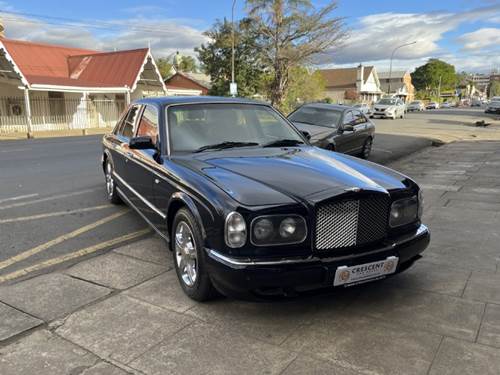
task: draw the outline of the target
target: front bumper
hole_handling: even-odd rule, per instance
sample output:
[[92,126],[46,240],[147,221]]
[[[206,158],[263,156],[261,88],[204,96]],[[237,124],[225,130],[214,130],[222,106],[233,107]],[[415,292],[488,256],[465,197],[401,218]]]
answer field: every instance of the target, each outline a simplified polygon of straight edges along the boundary
[[395,116],[395,114],[394,113],[390,113],[383,111],[385,112],[375,112],[371,115],[375,118],[391,118]]
[[319,289],[333,286],[334,277],[336,269],[341,266],[350,266],[372,262],[384,259],[390,256],[397,256],[399,261],[396,273],[400,272],[409,267],[415,261],[428,245],[430,240],[430,233],[426,225],[421,225],[417,230],[386,243],[377,248],[361,253],[355,253],[347,256],[323,258],[316,256],[310,256],[306,258],[256,259],[228,257],[212,249],[205,249],[210,276],[215,286],[224,294],[238,297],[253,296],[264,294],[268,291],[277,290]]
[[485,113],[500,114],[500,108],[492,107],[490,107],[485,110]]

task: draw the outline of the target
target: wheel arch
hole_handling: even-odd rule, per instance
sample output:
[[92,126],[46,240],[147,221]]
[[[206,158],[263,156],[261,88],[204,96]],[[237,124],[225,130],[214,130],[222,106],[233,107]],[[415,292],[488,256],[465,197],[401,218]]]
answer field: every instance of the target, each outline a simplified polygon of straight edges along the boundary
[[183,192],[175,192],[171,197],[167,209],[167,230],[170,237],[175,216],[178,211],[182,208],[187,208],[193,215],[197,221],[200,227],[201,232],[203,241],[206,239],[206,233],[202,218],[197,206],[192,198],[187,194]]

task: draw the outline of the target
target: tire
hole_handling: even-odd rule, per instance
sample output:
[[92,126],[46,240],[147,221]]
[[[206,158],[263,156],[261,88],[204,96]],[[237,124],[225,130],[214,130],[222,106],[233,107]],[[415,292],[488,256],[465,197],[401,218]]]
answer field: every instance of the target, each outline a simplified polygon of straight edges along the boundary
[[199,225],[190,211],[185,208],[181,208],[175,216],[172,228],[171,241],[172,252],[174,265],[179,282],[185,294],[193,300],[201,302],[210,300],[217,296],[218,294],[211,281],[207,270],[204,253],[202,248],[203,244],[201,232]]
[[110,203],[118,205],[123,203],[123,202],[119,195],[114,181],[113,174],[113,165],[108,159],[105,163],[104,173],[105,177],[107,198]]
[[373,142],[373,138],[370,137],[366,139],[361,152],[359,156],[363,159],[368,159],[371,153]]

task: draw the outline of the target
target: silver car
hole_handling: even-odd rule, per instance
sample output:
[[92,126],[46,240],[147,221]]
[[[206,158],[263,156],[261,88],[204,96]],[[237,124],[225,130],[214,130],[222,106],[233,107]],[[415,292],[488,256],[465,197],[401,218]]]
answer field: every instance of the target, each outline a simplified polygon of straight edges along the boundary
[[408,112],[417,111],[423,111],[425,110],[425,106],[423,102],[418,100],[417,101],[413,101],[407,106],[407,110]]
[[402,100],[398,98],[381,98],[374,106],[373,118],[390,118],[394,119],[399,118],[404,118],[406,110],[406,106]]

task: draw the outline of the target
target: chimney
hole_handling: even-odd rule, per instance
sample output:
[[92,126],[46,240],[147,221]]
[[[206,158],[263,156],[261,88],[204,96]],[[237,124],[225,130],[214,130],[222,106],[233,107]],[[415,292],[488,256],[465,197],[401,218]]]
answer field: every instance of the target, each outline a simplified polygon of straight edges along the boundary
[[361,63],[357,68],[357,69],[356,88],[358,92],[358,93],[362,91],[364,80],[364,67]]

